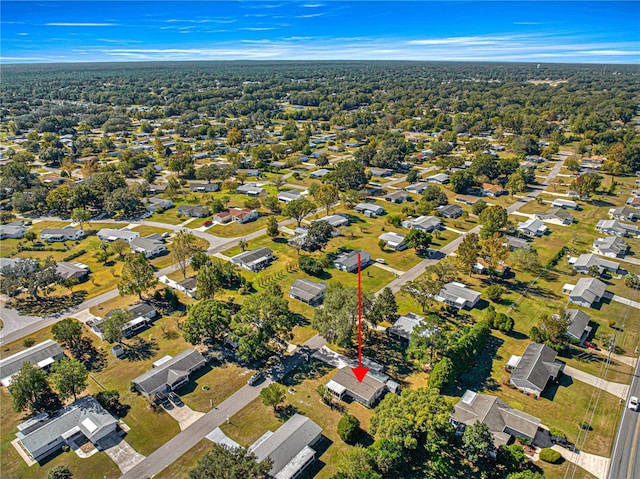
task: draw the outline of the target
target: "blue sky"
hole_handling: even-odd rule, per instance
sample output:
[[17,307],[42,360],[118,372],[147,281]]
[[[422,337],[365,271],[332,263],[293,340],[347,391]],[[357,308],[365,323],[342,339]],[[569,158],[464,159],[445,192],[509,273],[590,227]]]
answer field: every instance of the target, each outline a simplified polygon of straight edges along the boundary
[[640,2],[570,2],[548,1],[523,2],[357,1],[218,1],[196,2],[161,1],[1,1],[0,60],[4,63],[79,62],[90,61],[231,60],[418,60],[502,61],[640,64]]

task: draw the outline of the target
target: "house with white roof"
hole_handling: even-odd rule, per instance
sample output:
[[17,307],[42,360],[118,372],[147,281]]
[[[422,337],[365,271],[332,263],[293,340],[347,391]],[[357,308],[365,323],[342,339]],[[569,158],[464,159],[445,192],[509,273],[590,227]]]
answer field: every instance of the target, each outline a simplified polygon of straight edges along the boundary
[[384,241],[386,247],[395,251],[401,251],[406,250],[408,246],[405,240],[405,236],[401,234],[393,232],[385,232],[380,235],[377,239]]
[[435,230],[443,229],[442,221],[438,218],[434,216],[420,216],[420,217],[413,219],[406,220],[402,222],[402,226],[406,228],[413,229],[418,229],[427,232],[431,232]]
[[569,262],[578,273],[589,274],[592,267],[596,267],[601,276],[605,271],[612,274],[617,274],[620,268],[620,264],[614,261],[608,260],[594,254],[583,254]]
[[567,284],[563,284],[563,293],[569,295],[569,301],[575,304],[586,307],[592,307],[593,304],[601,301],[605,294],[606,290],[606,284],[595,278],[580,278],[575,285]]
[[85,232],[81,229],[76,229],[70,226],[67,226],[63,228],[44,228],[40,233],[40,238],[42,241],[53,242],[62,242],[70,240],[77,240],[81,239],[85,237]]
[[299,190],[293,190],[283,191],[279,193],[278,194],[277,196],[278,200],[284,203],[288,203],[295,200],[302,199],[303,197]]
[[[386,329],[387,334],[394,336],[401,341],[405,343],[409,343],[411,335],[417,327],[424,324],[424,317],[412,312],[411,312],[399,317],[393,325],[392,327]],[[440,328],[435,328],[427,329],[423,329],[420,336],[428,337],[437,332]]]
[[456,282],[451,282],[446,284],[434,298],[436,300],[443,303],[460,309],[464,308],[469,309],[473,308],[479,301],[481,294],[469,288],[464,284]]
[[0,360],[0,382],[5,388],[11,385],[12,379],[20,370],[26,361],[42,369],[48,368],[54,362],[64,358],[64,349],[56,342],[52,340],[47,340]]
[[549,230],[540,219],[532,218],[526,221],[518,223],[517,229],[524,234],[531,237],[538,237],[543,235]]
[[593,243],[593,251],[598,254],[608,257],[617,258],[624,258],[629,248],[625,241],[618,237],[612,236],[607,236],[609,237],[595,239]]
[[130,244],[132,240],[139,237],[141,235],[137,232],[125,228],[119,229],[115,229],[105,228],[98,231],[97,236],[102,241],[108,242],[112,242],[118,240],[123,240]]
[[600,231],[606,234],[621,237],[635,237],[640,236],[640,231],[638,230],[638,226],[632,225],[615,220],[599,220],[596,225],[596,230]]

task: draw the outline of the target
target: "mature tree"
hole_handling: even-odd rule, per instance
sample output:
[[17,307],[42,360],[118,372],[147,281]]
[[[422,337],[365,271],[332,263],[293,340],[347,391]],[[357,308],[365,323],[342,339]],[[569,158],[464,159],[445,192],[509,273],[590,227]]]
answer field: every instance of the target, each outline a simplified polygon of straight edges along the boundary
[[500,174],[497,161],[491,154],[478,153],[472,163],[469,170],[475,177],[484,176],[490,180],[496,179]]
[[358,439],[361,433],[360,422],[358,418],[346,412],[341,418],[338,423],[337,430],[338,434],[343,441],[348,444],[354,445]]
[[412,228],[405,237],[405,240],[408,246],[414,248],[416,251],[416,253],[421,253],[428,249],[432,241],[432,235],[422,230]]
[[508,474],[521,471],[525,467],[528,462],[527,457],[522,446],[518,444],[512,444],[508,446],[502,445],[497,449],[496,460],[496,467],[500,472]]
[[488,460],[491,455],[496,452],[492,434],[487,425],[479,421],[474,424],[466,427],[462,437],[462,448],[466,456],[472,463],[477,464]]
[[382,479],[382,475],[375,470],[368,451],[363,447],[358,445],[347,449],[341,454],[337,463],[337,472],[331,479]]
[[334,186],[330,184],[322,184],[317,189],[316,187],[312,195],[313,197],[319,205],[323,206],[326,210],[327,215],[329,215],[331,206],[339,201],[340,197],[339,190]]
[[[350,345],[354,331],[354,326],[357,321],[357,292],[356,288],[346,287],[337,281],[336,283],[330,283],[325,295],[323,307],[316,309],[312,324],[327,341],[345,347]],[[364,319],[371,319],[370,316],[374,302],[371,293],[364,292],[362,296],[363,316]]]
[[510,256],[511,261],[518,266],[524,271],[537,274],[541,271],[542,267],[537,250],[530,248],[518,248],[511,253]]
[[123,326],[133,319],[132,315],[129,311],[121,309],[117,309],[110,312],[101,325],[101,329],[104,340],[110,343],[121,342],[123,335]]
[[286,184],[286,181],[282,175],[278,175],[280,176],[275,176],[272,180],[272,185],[276,187],[277,191],[280,191],[281,187],[285,184]]
[[498,284],[493,284],[486,288],[485,293],[488,299],[494,302],[500,302],[504,293],[504,289]]
[[568,170],[574,173],[577,173],[580,169],[581,161],[579,156],[575,155],[572,155],[565,159],[564,165]]
[[31,230],[27,230],[24,235],[24,239],[29,242],[34,243],[37,238],[37,236],[35,232]]
[[291,201],[284,207],[283,213],[286,217],[295,219],[299,228],[303,218],[309,213],[313,211],[316,207],[314,203],[305,198],[295,200]]
[[266,234],[273,239],[277,238],[280,234],[277,219],[273,216],[268,217]]
[[238,241],[238,246],[240,246],[241,250],[244,252],[248,246],[248,242],[246,239],[242,238]]
[[434,153],[435,155],[439,156],[444,155],[451,152],[453,150],[453,146],[449,143],[444,141],[436,141],[431,144],[431,149]]
[[260,396],[264,405],[267,406],[272,407],[275,412],[280,404],[283,402],[286,396],[286,389],[283,385],[274,382],[266,387],[260,391]]
[[264,207],[269,209],[272,213],[278,213],[282,210],[281,204],[277,197],[272,195],[268,196],[267,196],[262,199],[262,203]]
[[73,474],[69,468],[65,465],[59,465],[51,469],[50,469],[47,475],[47,479],[72,479]]
[[417,170],[410,170],[406,177],[406,181],[410,183],[414,183],[418,181],[419,177],[419,174]]
[[82,326],[78,321],[68,318],[66,318],[54,324],[51,331],[54,339],[72,351],[77,351],[82,341]]
[[130,250],[130,245],[124,240],[119,239],[109,244],[109,248],[113,253],[118,255],[121,259],[125,256],[126,252]]
[[322,221],[313,222],[310,227],[309,227],[302,243],[302,249],[310,252],[318,250],[323,250],[326,245],[333,236],[333,227],[328,222]]
[[633,273],[629,273],[625,276],[624,281],[626,286],[630,288],[636,289],[640,288],[640,276]]
[[48,409],[55,400],[55,394],[53,393],[47,380],[47,375],[45,371],[34,365],[29,362],[25,362],[18,373],[12,378],[11,389],[11,394],[13,409],[18,412],[28,409],[33,415]]
[[263,479],[267,477],[269,471],[272,466],[272,462],[270,458],[258,463],[254,455],[241,448],[230,448],[213,442],[209,447],[209,451],[200,457],[196,466],[189,471],[188,479]]
[[475,233],[469,233],[465,235],[456,252],[456,260],[462,271],[471,275],[473,268],[477,261],[477,258],[480,252],[480,244],[478,235]]
[[508,217],[507,210],[503,207],[498,205],[496,206],[491,206],[482,211],[479,216],[482,226],[480,233],[480,238],[486,239],[507,225]]
[[451,264],[443,262],[439,262],[426,268],[423,276],[416,280],[409,282],[403,287],[403,291],[411,295],[418,304],[420,304],[423,312],[426,312],[427,307],[435,301],[434,297],[438,294],[445,284],[455,279],[455,272]]
[[567,334],[569,323],[564,314],[545,315],[541,318],[538,325],[531,328],[529,335],[536,342],[543,343],[559,352],[565,348],[569,341]]
[[505,240],[504,236],[498,233],[494,233],[482,241],[481,246],[481,255],[487,264],[490,277],[493,277],[498,268],[505,260],[509,254],[510,250],[509,243]]
[[2,268],[3,279],[0,283],[0,290],[5,294],[10,294],[22,288],[27,289],[32,297],[37,300],[41,300],[40,291],[43,290],[46,294],[51,285],[60,282],[61,277],[57,271],[55,262],[51,256],[42,261],[37,261],[29,259],[17,262],[14,266]]
[[183,278],[186,278],[186,268],[190,257],[196,252],[200,250],[195,235],[184,230],[182,230],[174,235],[171,247],[173,257],[176,261],[180,270],[183,275]]
[[345,192],[349,190],[359,190],[365,186],[368,182],[369,178],[364,170],[364,165],[357,160],[345,160],[336,163],[334,171],[325,176],[326,182],[332,184],[341,191]]
[[602,181],[602,176],[596,173],[585,173],[575,178],[571,184],[571,188],[580,196],[580,199],[585,200],[591,195],[595,193],[600,186]]
[[395,297],[391,289],[386,286],[376,299],[373,310],[371,314],[379,316],[379,320],[376,323],[383,321],[393,322],[397,319],[398,307]]
[[191,266],[195,271],[199,271],[201,268],[203,266],[210,261],[210,257],[206,253],[202,251],[198,251],[193,254],[191,261]]
[[508,475],[506,479],[543,479],[545,478],[544,474],[535,472],[528,470],[524,470],[526,471],[515,472]]
[[186,341],[192,344],[197,344],[206,338],[212,340],[220,345],[228,331],[231,320],[231,316],[229,308],[227,304],[223,302],[211,299],[206,299],[194,305],[189,308],[187,318],[183,324],[183,334]]
[[324,273],[323,263],[312,256],[304,255],[298,258],[298,264],[301,270],[306,273],[315,276],[319,276]]
[[80,208],[74,208],[71,214],[71,220],[79,225],[81,229],[83,229],[84,223],[89,221],[91,217],[91,214],[88,210]]
[[127,256],[121,273],[121,278],[118,284],[119,293],[122,295],[129,294],[138,294],[139,298],[142,299],[142,293],[154,287],[158,281],[154,273],[154,269],[143,253],[138,254],[132,254]]
[[407,350],[407,358],[416,360],[422,365],[430,365],[433,361],[444,353],[448,343],[448,337],[446,332],[440,326],[443,320],[436,313],[428,313],[424,319],[411,333]]
[[419,447],[423,447],[428,453],[435,454],[450,447],[454,432],[454,428],[449,421],[449,416],[453,408],[444,397],[436,390],[430,390],[426,388],[406,389],[399,395],[388,394],[376,408],[370,423],[370,432],[377,438],[401,439],[405,449],[409,451],[415,450]]
[[397,438],[392,439],[382,438],[383,439],[378,439],[369,447],[369,451],[371,459],[374,463],[377,470],[383,474],[388,475],[393,471],[397,472],[402,466],[405,461],[403,447],[401,440]]
[[197,169],[196,170],[196,179],[202,181],[206,180],[208,184],[214,179],[220,177],[221,173],[220,166],[213,164],[205,165]]
[[472,213],[476,215],[480,215],[488,206],[488,205],[484,200],[480,199],[472,206]]
[[445,205],[449,202],[443,189],[436,185],[428,185],[425,189],[421,198],[438,206]]
[[200,267],[196,276],[196,290],[198,299],[214,299],[216,292],[222,287],[222,283],[219,266],[213,261],[208,261]]
[[450,178],[450,182],[451,188],[455,193],[464,193],[475,184],[475,180],[474,175],[470,171],[464,170],[458,170],[451,174]]
[[76,359],[65,358],[54,363],[51,367],[51,379],[61,398],[64,399],[71,397],[76,400],[78,395],[86,388],[89,374],[84,364]]
[[347,207],[351,208],[361,201],[365,194],[358,190],[348,190],[340,195],[341,200]]
[[69,206],[71,201],[71,188],[67,185],[61,185],[49,193],[46,198],[46,202],[50,209],[64,215],[68,214],[70,210]]
[[527,191],[527,178],[525,173],[523,169],[519,169],[512,173],[509,177],[506,186],[506,190],[512,195],[513,195],[519,192],[523,192]]
[[455,378],[455,369],[452,361],[449,357],[444,357],[432,368],[428,380],[428,387],[439,390],[440,389],[451,384]]

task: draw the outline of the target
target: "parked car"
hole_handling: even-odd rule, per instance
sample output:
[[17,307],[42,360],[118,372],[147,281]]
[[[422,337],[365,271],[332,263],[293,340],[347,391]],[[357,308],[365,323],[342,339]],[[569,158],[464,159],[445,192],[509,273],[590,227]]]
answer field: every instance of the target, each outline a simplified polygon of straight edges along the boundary
[[183,402],[177,394],[173,392],[169,392],[168,395],[168,397],[174,405],[179,406],[177,407],[183,406],[184,403]]
[[599,348],[596,345],[588,341],[586,341],[584,342],[585,346],[586,346],[591,349],[597,350]]
[[170,407],[171,407],[171,405],[166,394],[162,392],[159,392],[155,394],[154,401],[156,404],[164,406],[165,408]]
[[382,258],[378,258],[374,260],[376,261],[375,262],[382,264],[386,264],[386,260]]
[[208,220],[204,222],[204,226],[207,227],[211,226],[213,223],[213,221],[212,220]]
[[258,383],[264,376],[262,372],[256,372],[250,377],[248,381],[248,385],[252,386]]
[[629,401],[628,408],[634,410],[634,411],[638,409],[639,401],[638,397],[634,396],[631,396]]

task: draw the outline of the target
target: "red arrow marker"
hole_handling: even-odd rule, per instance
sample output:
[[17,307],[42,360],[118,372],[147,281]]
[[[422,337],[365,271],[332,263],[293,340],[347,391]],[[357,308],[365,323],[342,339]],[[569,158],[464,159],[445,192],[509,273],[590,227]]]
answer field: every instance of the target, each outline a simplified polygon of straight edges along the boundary
[[358,264],[358,286],[357,290],[358,298],[358,368],[352,368],[353,373],[360,383],[362,382],[366,375],[369,370],[370,369],[362,366],[362,330],[361,326],[362,316],[361,285],[361,265],[360,252],[357,256]]

